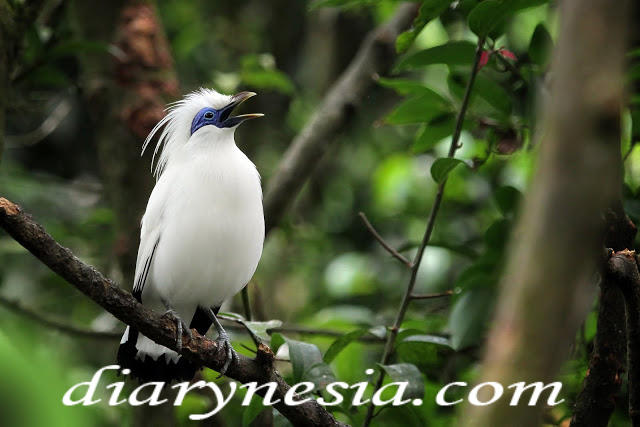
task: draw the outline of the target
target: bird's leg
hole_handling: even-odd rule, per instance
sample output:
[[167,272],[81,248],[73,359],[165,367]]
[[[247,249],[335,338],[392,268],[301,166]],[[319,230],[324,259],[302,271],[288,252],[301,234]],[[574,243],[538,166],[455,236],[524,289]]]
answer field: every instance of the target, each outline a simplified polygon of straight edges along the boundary
[[175,319],[177,335],[176,340],[176,346],[179,353],[182,348],[182,336],[183,330],[191,340],[193,335],[188,325],[184,322],[180,316],[171,306],[167,300],[161,298],[161,300],[167,311],[162,316],[171,316]]
[[230,364],[234,357],[237,357],[229,339],[228,335],[218,320],[216,315],[212,309],[208,308],[209,309],[205,310],[210,319],[216,328],[219,335],[216,341],[221,347],[221,348],[226,349],[226,359],[222,369],[221,369],[217,378],[218,379],[224,376]]

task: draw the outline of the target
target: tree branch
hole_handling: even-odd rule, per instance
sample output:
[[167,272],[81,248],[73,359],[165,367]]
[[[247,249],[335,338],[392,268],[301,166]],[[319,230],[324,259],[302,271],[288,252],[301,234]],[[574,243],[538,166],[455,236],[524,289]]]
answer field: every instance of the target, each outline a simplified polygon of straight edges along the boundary
[[60,331],[68,334],[86,338],[111,339],[119,339],[122,334],[115,332],[106,332],[93,330],[88,328],[84,328],[68,324],[59,320],[46,316],[39,312],[31,308],[25,306],[17,301],[8,299],[0,295],[0,305],[12,311],[35,321],[43,325]]
[[361,219],[369,231],[385,250],[395,258],[404,264],[406,267],[411,268],[413,267],[413,263],[406,258],[390,246],[384,239],[375,229],[366,216],[363,212],[359,212],[358,215]]
[[619,288],[624,296],[627,325],[627,359],[629,403],[629,414],[633,426],[640,426],[640,275],[635,256],[635,251],[624,250],[615,253],[609,261],[607,267],[607,274]]
[[452,296],[455,292],[453,290],[449,290],[444,292],[435,294],[411,294],[410,297],[413,300],[419,300],[434,299],[448,296]]
[[[611,257],[610,250],[602,258],[603,268],[598,309],[598,322],[587,374],[584,380],[582,389],[576,400],[571,421],[571,427],[606,427],[615,408],[622,381],[622,376],[626,368],[626,323],[624,311],[620,309],[624,304],[624,299],[619,286],[608,272],[608,262]],[[619,251],[632,247],[637,231],[635,226],[623,212],[621,200],[617,202],[617,206],[605,213],[606,233],[604,243],[604,247]]]
[[[61,246],[38,224],[18,206],[4,198],[0,198],[0,225],[4,230],[48,267],[120,320],[132,326],[154,341],[176,351],[176,333],[175,322],[171,319],[157,314],[137,302],[133,296],[105,277],[93,267],[87,265],[74,256],[70,250]],[[227,372],[228,377],[244,383],[253,382],[260,384],[274,382],[278,385],[273,398],[282,400],[273,405],[294,425],[309,426],[342,425],[324,408],[313,399],[298,406],[286,406],[282,399],[290,388],[273,366],[273,354],[267,346],[261,346],[255,359],[250,359],[240,354],[231,364]],[[181,354],[189,360],[217,371],[221,369],[225,360],[225,351],[219,352],[217,343],[200,335],[194,330],[192,340],[183,334]],[[257,393],[264,396],[264,389]]]
[[264,210],[266,225],[266,234],[279,223],[284,213],[316,166],[319,160],[332,144],[339,132],[355,119],[358,106],[374,84],[373,75],[385,75],[390,69],[397,55],[395,49],[395,40],[400,33],[409,28],[418,12],[419,5],[415,3],[407,3],[401,5],[391,19],[368,35],[351,63],[327,94],[315,114],[293,141],[283,156],[277,171],[269,180],[264,199]]

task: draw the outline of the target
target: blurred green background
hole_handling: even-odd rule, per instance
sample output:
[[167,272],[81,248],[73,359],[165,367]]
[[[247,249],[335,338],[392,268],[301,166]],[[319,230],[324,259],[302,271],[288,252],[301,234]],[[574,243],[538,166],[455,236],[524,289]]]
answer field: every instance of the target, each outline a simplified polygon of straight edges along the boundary
[[[289,342],[289,354],[299,342],[315,345],[323,355],[338,338],[325,331],[349,335],[333,350],[342,349],[328,365],[335,379],[351,384],[372,379],[364,371],[380,362],[386,325],[392,324],[409,278],[409,271],[381,248],[356,214],[363,212],[390,244],[411,260],[422,238],[437,186],[429,171],[436,158],[445,156],[473,58],[474,35],[469,18],[478,1],[460,1],[447,8],[407,42],[392,76],[378,80],[348,128],[338,135],[278,227],[269,234],[259,268],[249,287],[255,317],[260,320],[280,319],[284,324],[275,339]],[[494,26],[487,49],[506,48],[518,58],[516,62],[496,51],[480,72],[456,157],[466,162],[451,172],[439,217],[418,277],[416,293],[427,294],[455,290],[454,296],[413,302],[405,318],[392,361],[416,366],[412,379],[423,385],[424,405],[384,408],[373,425],[456,425],[456,407],[437,407],[434,396],[447,382],[473,380],[496,296],[496,285],[522,191],[526,191],[536,151],[535,114],[556,32],[557,10],[540,0],[533,7],[518,9]],[[129,2],[105,2],[99,6],[78,1],[46,0],[39,20],[28,30],[9,93],[5,143],[0,174],[0,195],[24,207],[60,243],[128,290],[131,286],[131,263],[137,249],[139,210],[122,208],[130,197],[143,207],[152,183],[148,156],[133,166],[114,153],[122,140],[91,113],[94,90],[89,55],[105,58],[116,55],[113,46],[90,36]],[[315,2],[274,0],[166,1],[151,3],[167,37],[181,93],[208,86],[228,94],[250,89],[259,93],[243,109],[265,113],[265,118],[243,125],[235,134],[239,146],[254,161],[266,184],[276,171],[284,151],[316,109],[329,88],[353,58],[366,34],[391,17],[400,2],[389,0]],[[78,382],[89,381],[99,367],[113,364],[123,325],[53,273],[4,233],[0,235],[0,367],[2,403],[3,425],[188,425],[188,414],[207,412],[216,405],[209,393],[192,393],[181,407],[157,409],[108,406],[108,383],[122,380],[106,372],[96,395],[104,401],[90,407],[64,407],[60,402],[65,391]],[[568,418],[587,367],[589,351],[596,328],[593,312],[576,338],[572,359],[564,368],[562,403],[548,412],[557,424]],[[630,152],[626,165],[626,209],[634,221],[640,216],[639,173],[632,146],[633,116],[628,112],[624,148]],[[203,425],[262,425],[257,404],[247,411],[238,395],[226,408]],[[341,421],[361,424],[366,408],[344,405],[330,408]],[[249,356],[255,346],[244,330],[233,328],[233,347]],[[38,317],[96,332],[94,336],[74,334],[41,322]],[[296,374],[296,366],[282,360],[277,367],[290,382],[307,378]],[[147,186],[109,179],[120,168]],[[221,311],[244,313],[239,296]],[[213,382],[216,374],[205,369],[201,376]],[[138,152],[144,138],[136,136],[133,151]],[[460,390],[451,392],[450,401],[465,396]],[[447,48],[429,51],[426,60],[418,54],[441,45]],[[277,413],[272,421],[277,425],[288,425]],[[225,391],[229,379],[215,381]],[[28,314],[17,312],[16,304],[27,308]],[[613,417],[625,416],[623,407]]]

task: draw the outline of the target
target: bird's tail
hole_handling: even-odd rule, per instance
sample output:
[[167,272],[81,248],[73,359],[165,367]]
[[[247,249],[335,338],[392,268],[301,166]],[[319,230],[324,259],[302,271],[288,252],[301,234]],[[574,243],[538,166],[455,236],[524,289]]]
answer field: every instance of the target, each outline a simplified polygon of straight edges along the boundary
[[190,381],[194,376],[196,371],[201,368],[192,363],[173,351],[152,341],[130,326],[128,326],[122,338],[117,356],[121,371],[127,368],[132,379],[137,379],[142,383],[154,381],[169,383],[174,380],[179,381]]

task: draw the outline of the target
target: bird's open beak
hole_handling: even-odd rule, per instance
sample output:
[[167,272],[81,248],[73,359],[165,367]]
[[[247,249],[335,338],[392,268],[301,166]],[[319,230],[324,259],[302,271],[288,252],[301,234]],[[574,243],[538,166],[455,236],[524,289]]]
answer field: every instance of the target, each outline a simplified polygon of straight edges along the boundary
[[229,117],[234,108],[246,100],[256,95],[257,93],[245,91],[237,94],[232,97],[232,102],[224,108],[220,110],[220,121],[221,127],[234,127],[246,120],[254,118],[263,117],[265,114],[257,113],[245,114],[233,117]]

